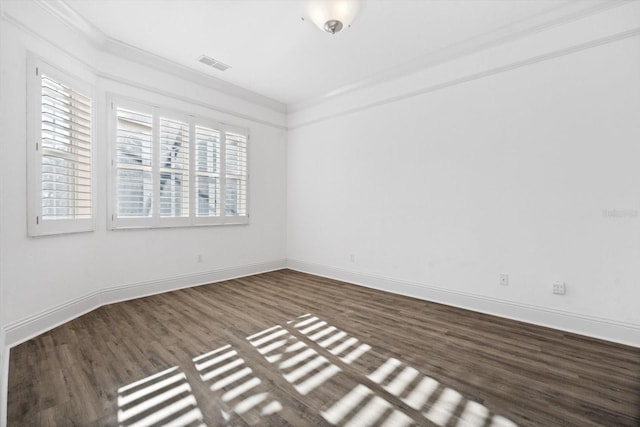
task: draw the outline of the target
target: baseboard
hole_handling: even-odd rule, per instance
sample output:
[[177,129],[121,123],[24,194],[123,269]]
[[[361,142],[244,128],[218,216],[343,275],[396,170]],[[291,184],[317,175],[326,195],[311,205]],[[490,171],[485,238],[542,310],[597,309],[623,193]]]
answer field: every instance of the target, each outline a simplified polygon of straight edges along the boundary
[[5,427],[7,422],[7,405],[9,358],[11,348],[21,343],[104,305],[176,290],[243,277],[286,268],[286,259],[245,265],[197,273],[135,283],[95,291],[44,311],[7,325],[0,333],[0,427]]
[[502,317],[632,346],[640,348],[640,325],[529,305],[393,279],[360,273],[312,263],[289,259],[253,264],[130,284],[96,291],[8,325],[4,329],[4,345],[0,345],[1,358],[0,375],[0,427],[6,426],[7,392],[10,348],[103,305],[180,289],[242,277],[286,268],[343,281],[366,287],[404,295]]
[[417,298],[505,318],[511,319],[591,337],[636,347],[640,347],[640,325],[537,306],[519,303],[463,292],[456,291],[415,283],[356,272],[292,259],[287,259],[287,265],[289,269],[347,282],[362,286]]
[[92,292],[39,313],[9,324],[5,326],[5,347],[10,348],[104,305],[205,284],[212,283],[281,269],[286,267],[286,259],[220,269],[199,273],[176,276],[107,288]]

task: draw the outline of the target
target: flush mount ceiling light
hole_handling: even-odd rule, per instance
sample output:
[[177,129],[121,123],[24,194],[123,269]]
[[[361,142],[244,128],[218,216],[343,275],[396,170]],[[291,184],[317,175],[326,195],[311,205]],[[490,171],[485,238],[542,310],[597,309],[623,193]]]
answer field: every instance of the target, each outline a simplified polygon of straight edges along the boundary
[[308,15],[312,22],[320,29],[333,34],[337,33],[345,27],[349,27],[360,8],[360,0],[309,0],[307,8]]

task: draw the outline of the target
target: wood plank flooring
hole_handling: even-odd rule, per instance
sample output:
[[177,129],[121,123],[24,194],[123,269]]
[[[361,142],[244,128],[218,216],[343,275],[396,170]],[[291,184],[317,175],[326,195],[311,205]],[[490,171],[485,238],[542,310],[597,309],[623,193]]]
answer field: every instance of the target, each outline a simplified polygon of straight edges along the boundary
[[427,425],[475,427],[576,425],[640,426],[640,349],[633,348],[369,289],[288,270],[279,271],[182,290],[102,307],[10,350],[8,426],[120,425],[125,426],[173,425],[190,426],[203,425],[382,426]]

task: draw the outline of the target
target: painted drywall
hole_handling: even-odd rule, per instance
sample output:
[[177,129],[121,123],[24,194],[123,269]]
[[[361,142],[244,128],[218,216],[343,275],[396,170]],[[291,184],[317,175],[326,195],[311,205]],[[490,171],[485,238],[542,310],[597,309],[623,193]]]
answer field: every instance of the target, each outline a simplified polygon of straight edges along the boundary
[[[637,131],[631,125],[638,91],[633,72],[637,70],[637,46],[625,31],[638,31],[638,2],[564,25],[392,81],[365,88],[288,115],[116,56],[113,43],[104,51],[58,21],[33,2],[2,2],[0,65],[2,74],[2,102],[3,156],[15,159],[0,171],[0,191],[3,201],[0,216],[0,328],[16,325],[86,296],[131,285],[196,276],[249,265],[273,265],[287,254],[294,262],[302,262],[504,300],[638,324],[633,306],[638,275],[630,259],[637,255],[637,226],[633,214],[638,203],[629,197],[630,182],[611,190],[622,173],[633,174],[613,166],[618,155],[628,162],[634,146],[626,141]],[[107,166],[98,163],[96,232],[76,235],[26,238],[26,183],[17,177],[25,176],[25,68],[28,51],[95,83],[99,116],[104,117],[107,91],[251,128],[251,226],[107,232]],[[549,282],[558,279],[568,282],[569,292],[564,298],[549,295]],[[98,121],[98,158],[106,158],[106,129]],[[496,289],[498,273],[510,273],[511,285]],[[286,121],[291,127],[292,144],[287,154]],[[576,153],[584,153],[585,161],[575,164]],[[533,61],[555,50],[562,54]],[[292,175],[287,182],[287,155]],[[593,98],[603,100],[592,108]],[[287,191],[292,197],[286,210]]]
[[[106,290],[179,277],[207,277],[207,273],[251,265],[265,265],[285,259],[286,177],[286,115],[216,91],[101,51],[39,7],[36,2],[7,2],[4,8],[0,31],[1,88],[3,100],[1,156],[6,159],[1,170],[1,197],[0,282],[2,286],[0,314],[1,323],[6,329],[89,295],[95,295]],[[249,164],[250,225],[226,226],[148,230],[107,231],[108,144],[105,119],[107,93],[124,96],[250,129]],[[26,220],[27,193],[26,184],[26,65],[29,52],[80,77],[90,80],[95,84],[97,148],[96,225],[95,232],[32,238],[27,237]]]
[[[636,183],[640,182],[640,15],[637,3],[543,33],[380,86],[370,88],[291,114],[288,150],[288,259],[302,270],[378,283],[387,290],[405,293],[397,283],[442,290],[452,295],[474,296],[478,310],[483,301],[501,301],[516,307],[534,307],[541,313],[562,313],[630,329],[624,338],[601,336],[640,345],[640,194]],[[552,283],[557,280],[567,283],[566,296],[552,295]],[[509,286],[499,285],[499,274],[509,274]],[[549,320],[548,325],[563,328],[567,325]]]

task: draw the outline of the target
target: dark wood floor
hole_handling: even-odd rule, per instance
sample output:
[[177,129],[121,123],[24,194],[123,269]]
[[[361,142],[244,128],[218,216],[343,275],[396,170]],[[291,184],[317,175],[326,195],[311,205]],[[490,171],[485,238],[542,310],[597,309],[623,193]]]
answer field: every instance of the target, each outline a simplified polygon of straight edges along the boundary
[[284,270],[105,306],[10,350],[8,416],[9,426],[61,425],[118,425],[128,426],[173,425],[363,425],[530,426],[576,425],[640,426],[640,349],[620,345],[368,289],[292,271]]

